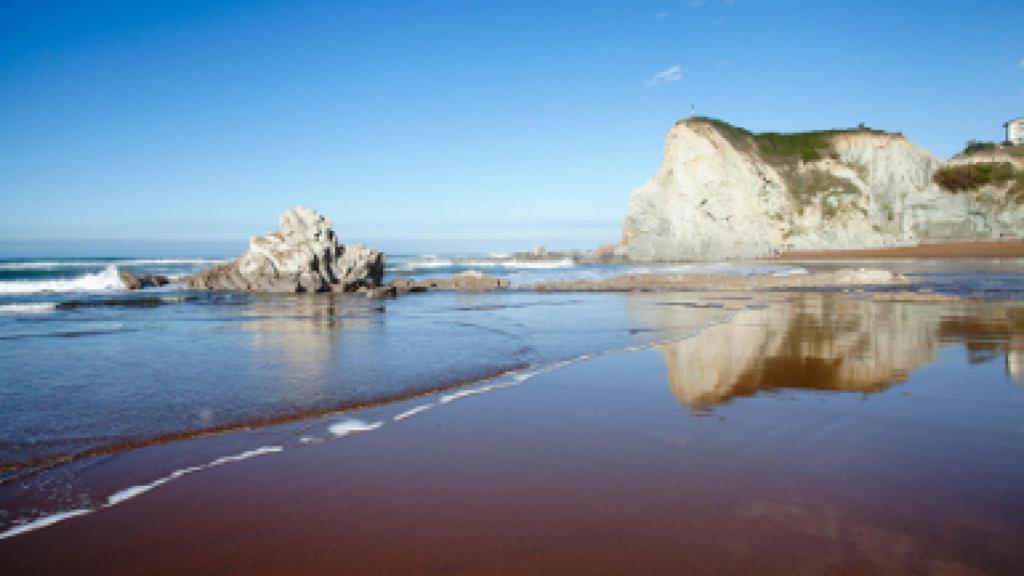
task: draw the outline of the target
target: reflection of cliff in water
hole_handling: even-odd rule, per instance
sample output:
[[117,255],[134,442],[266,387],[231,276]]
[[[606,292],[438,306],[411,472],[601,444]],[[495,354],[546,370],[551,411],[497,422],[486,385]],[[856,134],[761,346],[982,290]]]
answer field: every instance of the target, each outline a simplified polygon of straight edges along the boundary
[[[783,389],[803,389],[876,393],[905,380],[909,372],[932,362],[938,349],[946,343],[963,342],[973,363],[1005,358],[1008,373],[1020,382],[1024,373],[1024,308],[1016,305],[965,302],[952,304],[883,302],[834,294],[806,294],[762,308],[739,312],[730,322],[707,328],[694,337],[661,347],[668,369],[671,388],[680,401],[691,406],[705,406],[764,391]],[[672,321],[671,315],[687,312],[666,305],[662,311],[666,322]]]
[[991,305],[980,312],[976,310],[974,314],[943,318],[939,328],[940,336],[946,341],[962,341],[968,353],[969,363],[981,363],[995,360],[1001,357],[1005,358],[1007,372],[1016,382],[1024,384],[1024,306],[1001,306]]

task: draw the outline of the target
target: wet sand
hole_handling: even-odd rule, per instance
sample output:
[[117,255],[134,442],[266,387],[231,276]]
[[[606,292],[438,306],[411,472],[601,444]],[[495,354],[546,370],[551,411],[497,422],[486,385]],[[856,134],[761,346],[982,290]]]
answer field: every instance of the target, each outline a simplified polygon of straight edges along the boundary
[[879,258],[952,258],[975,257],[1024,257],[1024,240],[1006,240],[1002,241],[986,241],[922,244],[914,246],[841,250],[822,250],[818,251],[802,250],[792,250],[783,252],[777,259],[782,260],[829,260]]
[[[287,445],[279,452],[194,473],[112,507],[0,542],[4,570],[20,574],[667,574],[1016,574],[1024,562],[1024,313],[1018,305],[882,302],[833,294],[802,294],[743,310],[686,340],[574,362],[507,387],[421,398],[316,420],[298,429],[266,429],[136,450],[91,467],[95,483],[115,485],[123,471],[198,448],[224,454],[303,434],[318,442]],[[690,318],[690,305],[639,308],[636,313],[670,324]],[[371,430],[331,438],[331,425],[354,418],[381,425]]]

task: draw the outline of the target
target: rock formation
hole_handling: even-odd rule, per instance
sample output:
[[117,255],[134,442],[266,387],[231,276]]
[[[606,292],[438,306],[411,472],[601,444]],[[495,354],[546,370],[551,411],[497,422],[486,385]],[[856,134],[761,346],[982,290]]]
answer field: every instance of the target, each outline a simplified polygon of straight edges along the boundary
[[375,288],[381,286],[384,270],[384,254],[361,245],[339,245],[329,219],[306,207],[299,206],[287,210],[281,217],[279,230],[251,239],[248,251],[236,260],[216,266],[185,279],[185,283],[191,288],[261,291],[268,292],[321,292],[334,291],[345,292]]
[[[933,182],[934,173],[946,163],[898,134],[862,129],[794,134],[754,134],[716,120],[696,118],[678,122],[667,135],[662,166],[654,178],[632,193],[618,254],[637,260],[697,260],[770,256],[784,250],[811,250],[902,246],[928,242],[986,240],[1017,237],[1024,228],[1024,203],[1016,196],[1010,197],[1010,186],[987,186],[974,191],[948,192]],[[955,159],[950,165],[971,160]]]

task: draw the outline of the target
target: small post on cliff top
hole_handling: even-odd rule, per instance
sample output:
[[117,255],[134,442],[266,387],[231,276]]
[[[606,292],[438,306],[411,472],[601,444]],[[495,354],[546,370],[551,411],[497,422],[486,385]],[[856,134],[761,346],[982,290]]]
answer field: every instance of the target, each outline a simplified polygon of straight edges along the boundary
[[691,104],[691,113],[690,117],[692,118],[695,117],[695,105],[693,104]]

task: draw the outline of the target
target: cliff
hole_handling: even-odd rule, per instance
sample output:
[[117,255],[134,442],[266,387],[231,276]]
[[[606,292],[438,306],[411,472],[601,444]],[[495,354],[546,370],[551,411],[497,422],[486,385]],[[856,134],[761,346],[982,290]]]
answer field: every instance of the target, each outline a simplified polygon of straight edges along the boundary
[[[899,134],[863,129],[825,131],[796,134],[752,133],[716,120],[696,118],[678,122],[668,133],[661,167],[655,177],[632,193],[619,253],[635,260],[692,260],[764,257],[786,250],[813,250],[905,246],[919,243],[1014,238],[1024,227],[1024,186],[1016,183],[1012,166],[1008,177],[989,181],[978,180],[975,188],[947,190],[936,183],[935,174],[948,164]],[[957,158],[949,167],[966,162]]]

